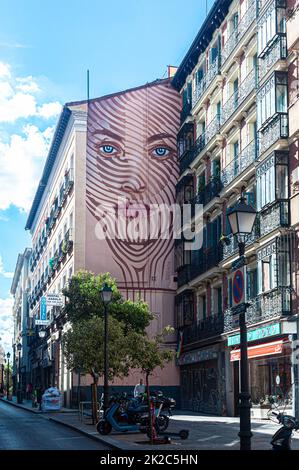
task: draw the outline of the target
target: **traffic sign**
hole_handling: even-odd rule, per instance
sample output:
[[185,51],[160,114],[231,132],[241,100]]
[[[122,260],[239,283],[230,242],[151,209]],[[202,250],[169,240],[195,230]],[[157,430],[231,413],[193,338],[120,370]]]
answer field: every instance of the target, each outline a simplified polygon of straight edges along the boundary
[[244,268],[240,269],[237,269],[234,274],[233,277],[232,287],[233,307],[235,307],[245,302],[245,281]]

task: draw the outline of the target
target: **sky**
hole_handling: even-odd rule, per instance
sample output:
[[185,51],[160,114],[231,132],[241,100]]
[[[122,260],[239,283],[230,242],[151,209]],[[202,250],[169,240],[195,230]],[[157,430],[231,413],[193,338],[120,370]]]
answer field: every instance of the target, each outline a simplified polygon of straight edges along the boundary
[[[179,65],[200,27],[206,15],[206,0],[190,0],[185,4],[178,0],[42,0],[0,0],[1,16],[0,41],[0,335],[5,351],[11,350],[12,338],[12,311],[13,299],[10,293],[10,288],[18,254],[30,245],[30,236],[24,229],[26,221],[47,154],[56,123],[63,103],[85,99],[87,91],[86,78],[88,68],[90,72],[90,97],[96,97],[143,84],[166,76],[167,65]],[[214,0],[208,0],[208,9],[212,6]]]

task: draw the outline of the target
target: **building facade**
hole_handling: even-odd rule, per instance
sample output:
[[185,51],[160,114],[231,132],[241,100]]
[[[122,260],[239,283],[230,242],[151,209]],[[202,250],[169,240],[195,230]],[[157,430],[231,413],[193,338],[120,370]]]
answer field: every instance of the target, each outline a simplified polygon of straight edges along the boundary
[[240,339],[237,320],[233,314],[232,264],[238,257],[238,244],[231,234],[226,213],[243,194],[258,213],[253,231],[246,241],[246,300],[250,305],[247,311],[249,368],[253,415],[261,417],[263,406],[281,398],[289,407],[294,406],[294,376],[295,366],[292,362],[292,342],[296,337],[296,320],[298,312],[298,183],[298,108],[298,79],[295,85],[298,69],[298,42],[297,11],[293,3],[282,0],[217,0],[173,78],[173,84],[182,96],[181,126],[177,138],[180,169],[180,176],[177,186],[177,200],[180,205],[190,203],[193,215],[196,204],[203,204],[203,243],[199,250],[187,251],[183,240],[176,241],[176,263],[178,282],[176,301],[176,323],[180,346],[178,364],[180,368],[182,405],[186,409],[203,412],[234,415],[238,413]]
[[[115,279],[124,297],[135,300],[140,297],[149,303],[150,308],[156,315],[156,319],[151,326],[148,334],[154,334],[167,325],[174,323],[174,302],[176,287],[173,259],[174,242],[171,236],[168,240],[152,240],[101,236],[101,231],[106,230],[105,219],[107,204],[113,212],[121,196],[123,222],[129,234],[134,232],[130,204],[135,203],[134,212],[148,209],[151,204],[175,203],[175,187],[178,176],[176,137],[179,127],[180,100],[178,94],[168,80],[158,80],[144,86],[92,100],[65,105],[59,120],[43,173],[28,219],[26,228],[32,233],[32,249],[31,266],[32,288],[29,300],[31,317],[36,329],[31,345],[32,382],[44,388],[52,384],[58,386],[63,393],[65,405],[77,402],[79,386],[81,399],[89,397],[91,378],[68,371],[64,359],[61,338],[68,327],[60,307],[47,308],[47,325],[41,327],[34,322],[40,317],[42,299],[48,294],[59,294],[71,276],[79,270],[84,269],[97,273],[110,272]],[[152,381],[153,386],[167,388],[173,396],[178,396],[179,378],[176,366],[173,362],[163,372],[157,371]],[[139,381],[139,373],[135,370],[126,380],[114,382],[113,386],[132,387]],[[174,335],[171,341],[172,348],[176,348],[176,339]]]
[[29,313],[28,296],[31,290],[30,285],[30,277],[29,262],[31,255],[31,249],[27,248],[23,253],[18,255],[17,262],[11,287],[11,293],[14,297],[13,314],[14,331],[13,342],[13,367],[12,371],[13,389],[15,395],[18,389],[22,390],[23,396],[25,396],[27,384],[31,381],[31,364],[29,360],[29,353],[30,335],[32,334],[31,323]]

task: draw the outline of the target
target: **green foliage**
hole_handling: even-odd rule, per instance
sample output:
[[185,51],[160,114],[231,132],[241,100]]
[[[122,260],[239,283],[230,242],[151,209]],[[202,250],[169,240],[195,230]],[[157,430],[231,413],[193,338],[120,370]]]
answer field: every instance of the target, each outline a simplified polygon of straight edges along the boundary
[[125,331],[132,329],[141,333],[145,331],[145,329],[153,318],[146,303],[140,300],[136,302],[123,299],[118,289],[115,281],[108,272],[98,275],[85,271],[80,271],[73,276],[68,286],[63,292],[67,299],[65,310],[68,320],[72,323],[79,321],[93,318],[95,316],[103,317],[104,311],[104,307],[101,298],[100,291],[106,282],[112,289],[113,293],[111,302],[109,305],[109,314],[124,324]]
[[152,374],[157,367],[163,368],[167,362],[170,362],[174,356],[174,351],[166,348],[164,342],[166,336],[173,333],[174,329],[168,325],[161,334],[152,339],[149,338],[145,335],[136,335],[131,339],[135,341],[132,345],[132,359],[134,366],[138,368],[148,376]]
[[[63,338],[63,343],[64,351],[67,363],[69,369],[81,368],[86,373],[102,376],[104,372],[104,320],[100,317],[93,317],[88,319],[75,322],[70,330],[66,332]],[[131,364],[129,347],[130,345],[131,332],[124,334],[123,325],[114,318],[109,316],[108,323],[108,337],[109,377],[111,380],[114,376],[121,377],[128,375],[129,369]]]

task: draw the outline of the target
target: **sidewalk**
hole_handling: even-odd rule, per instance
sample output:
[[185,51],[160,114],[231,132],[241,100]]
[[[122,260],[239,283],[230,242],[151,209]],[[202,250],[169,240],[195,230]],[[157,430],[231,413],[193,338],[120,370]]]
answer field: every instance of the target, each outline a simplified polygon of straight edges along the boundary
[[[197,413],[177,411],[171,419],[167,432],[174,432],[178,433],[181,429],[189,429],[189,437],[186,441],[178,438],[172,438],[171,444],[150,446],[147,442],[148,440],[144,434],[138,433],[118,433],[113,431],[107,436],[100,436],[92,424],[82,423],[79,419],[79,415],[77,411],[64,408],[61,412],[43,412],[32,409],[31,402],[25,402],[22,404],[17,404],[15,399],[11,402],[7,402],[6,398],[1,400],[34,413],[38,413],[44,418],[68,427],[79,432],[89,438],[96,440],[105,444],[109,447],[116,450],[157,450],[161,449],[192,450],[239,450],[239,440],[238,436],[239,426],[239,419],[234,417],[224,417],[204,415]],[[253,434],[252,443],[252,448],[258,450],[265,449],[271,449],[270,441],[272,436],[279,428],[279,426],[269,421],[265,421],[254,419],[252,421],[252,430]],[[294,433],[293,449],[299,449],[299,436]]]

